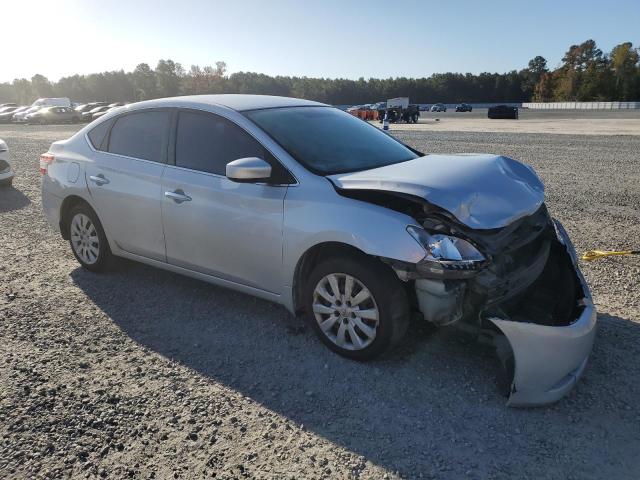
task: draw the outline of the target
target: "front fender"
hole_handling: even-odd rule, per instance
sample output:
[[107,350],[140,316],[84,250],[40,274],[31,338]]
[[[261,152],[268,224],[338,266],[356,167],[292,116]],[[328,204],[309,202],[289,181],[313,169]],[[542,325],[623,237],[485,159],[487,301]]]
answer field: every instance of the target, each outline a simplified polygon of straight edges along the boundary
[[[356,248],[369,255],[384,257],[411,263],[418,263],[425,255],[425,251],[406,231],[406,226],[417,223],[410,216],[370,203],[340,196],[327,181],[324,189],[321,185],[315,188],[289,188],[285,199],[283,257],[285,289],[291,289],[297,263],[306,251],[321,243],[332,242],[342,243]],[[284,304],[289,304],[285,298]]]

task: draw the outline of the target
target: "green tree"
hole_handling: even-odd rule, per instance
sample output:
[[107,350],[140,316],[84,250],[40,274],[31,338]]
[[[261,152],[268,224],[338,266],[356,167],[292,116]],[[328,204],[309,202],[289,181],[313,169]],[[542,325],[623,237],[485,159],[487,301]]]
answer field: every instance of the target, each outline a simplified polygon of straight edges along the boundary
[[157,85],[157,80],[155,71],[151,69],[149,65],[145,63],[141,63],[137,65],[132,74],[132,79],[134,87],[134,94],[135,98],[137,101],[157,98],[158,94]]
[[21,79],[15,79],[12,84],[14,91],[14,95],[17,102],[24,105],[32,103],[36,98],[32,90],[31,83],[29,80],[23,78]]
[[161,59],[158,63],[155,72],[157,80],[157,86],[159,97],[169,97],[178,95],[180,93],[181,83],[181,77],[184,77],[184,71],[181,65],[169,59],[165,60]]
[[38,97],[52,97],[53,93],[53,87],[49,81],[46,77],[40,74],[35,74],[31,79],[31,89],[33,94]]
[[529,99],[533,96],[535,88],[544,73],[548,72],[547,63],[546,59],[541,56],[537,56],[529,61],[527,68],[520,71],[522,89],[525,99]]
[[614,86],[616,97],[624,101],[635,100],[638,93],[638,88],[640,85],[639,56],[638,49],[634,49],[631,42],[625,42],[614,47],[609,55],[614,82]]
[[535,86],[533,94],[532,101],[537,102],[549,102],[554,100],[554,91],[555,87],[554,82],[554,75],[548,72],[544,72],[541,76],[539,80]]

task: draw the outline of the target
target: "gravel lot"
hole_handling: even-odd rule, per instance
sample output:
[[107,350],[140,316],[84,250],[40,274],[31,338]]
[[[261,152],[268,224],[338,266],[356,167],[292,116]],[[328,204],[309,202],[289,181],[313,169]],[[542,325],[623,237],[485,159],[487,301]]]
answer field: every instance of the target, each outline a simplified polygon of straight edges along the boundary
[[443,131],[507,133],[566,134],[573,135],[640,135],[640,110],[540,110],[520,109],[518,121],[487,119],[487,109],[475,109],[471,112],[458,112],[450,109],[446,112],[420,112],[419,124],[390,124],[391,131],[404,130],[412,130],[436,132]]
[[[75,128],[64,126],[36,127],[0,126],[0,135],[10,146],[16,174],[15,189],[0,192],[0,478],[370,478],[507,479],[511,478],[576,479],[595,478],[638,479],[640,468],[640,258],[606,259],[583,266],[599,308],[599,333],[586,375],[569,396],[551,407],[523,410],[506,408],[494,385],[494,362],[480,351],[444,329],[434,332],[417,324],[399,351],[382,361],[359,365],[330,353],[303,324],[277,305],[142,265],[121,261],[115,272],[99,276],[80,269],[66,243],[47,226],[41,214],[38,157],[52,141],[69,136]],[[565,224],[578,249],[640,247],[640,137],[588,136],[413,131],[396,134],[416,148],[432,152],[491,152],[510,155],[533,165],[547,184],[549,209]]]

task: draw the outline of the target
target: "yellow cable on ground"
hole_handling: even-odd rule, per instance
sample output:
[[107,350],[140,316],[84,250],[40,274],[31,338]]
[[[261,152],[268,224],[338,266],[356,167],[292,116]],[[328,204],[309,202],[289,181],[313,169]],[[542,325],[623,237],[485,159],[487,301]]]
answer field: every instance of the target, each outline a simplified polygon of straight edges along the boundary
[[610,256],[614,256],[635,255],[640,254],[640,250],[616,251],[610,251],[592,250],[584,253],[581,258],[582,260],[591,261],[596,259],[605,257]]

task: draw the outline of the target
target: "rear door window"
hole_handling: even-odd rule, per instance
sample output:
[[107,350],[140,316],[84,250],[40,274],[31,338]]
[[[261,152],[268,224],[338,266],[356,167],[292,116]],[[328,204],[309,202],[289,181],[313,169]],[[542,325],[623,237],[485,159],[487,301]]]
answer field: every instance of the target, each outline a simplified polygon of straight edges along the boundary
[[154,110],[127,114],[117,118],[110,132],[108,144],[108,152],[135,158],[160,162],[165,162],[167,148],[170,114],[168,110]]

